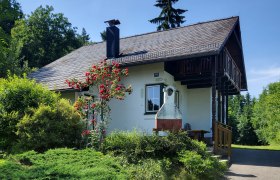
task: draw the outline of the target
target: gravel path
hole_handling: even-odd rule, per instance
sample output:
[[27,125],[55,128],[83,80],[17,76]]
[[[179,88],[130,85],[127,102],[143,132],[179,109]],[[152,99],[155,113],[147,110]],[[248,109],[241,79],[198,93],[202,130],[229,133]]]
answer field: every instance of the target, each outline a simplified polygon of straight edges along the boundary
[[232,164],[229,169],[229,170],[226,174],[227,179],[238,180],[240,179],[243,180],[247,179],[252,180],[258,179],[263,180],[280,180],[280,151],[255,150],[237,149],[233,149],[232,156]]

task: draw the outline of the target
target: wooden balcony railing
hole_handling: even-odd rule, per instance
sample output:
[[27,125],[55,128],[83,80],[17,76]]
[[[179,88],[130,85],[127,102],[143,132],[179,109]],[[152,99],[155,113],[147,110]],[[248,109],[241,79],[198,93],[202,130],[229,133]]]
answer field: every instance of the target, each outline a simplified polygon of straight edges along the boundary
[[231,56],[227,49],[225,49],[224,52],[225,52],[224,63],[224,71],[227,76],[231,79],[233,83],[236,87],[236,88],[240,89],[241,87],[241,73],[238,67]]
[[202,74],[211,72],[211,59],[210,57],[206,57],[204,58],[194,59],[183,61],[177,64],[177,71],[179,75],[200,75]]
[[226,125],[219,122],[216,122],[214,132],[215,130],[214,139],[214,153],[216,154],[223,155],[227,155],[229,158],[231,155],[231,151],[232,135],[232,131],[231,127]]

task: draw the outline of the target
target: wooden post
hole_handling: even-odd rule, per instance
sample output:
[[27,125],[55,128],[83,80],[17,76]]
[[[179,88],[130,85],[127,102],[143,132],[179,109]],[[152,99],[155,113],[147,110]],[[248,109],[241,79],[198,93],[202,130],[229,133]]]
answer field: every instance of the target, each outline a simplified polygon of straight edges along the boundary
[[229,139],[228,146],[228,156],[230,159],[232,151],[231,147],[232,141],[232,129],[229,134],[228,141]]
[[212,140],[214,140],[215,133],[215,129],[216,115],[216,76],[217,60],[217,56],[215,56],[212,62],[213,62],[212,65]]
[[215,154],[218,153],[218,142],[219,136],[218,138],[219,134],[218,129],[218,125],[215,121],[214,125],[215,123],[214,127],[215,125],[215,129],[214,144],[214,152]]
[[222,84],[222,91],[223,89],[222,96],[222,123],[225,124],[225,83],[223,79]]
[[221,78],[219,78],[218,81],[218,101],[217,99],[218,103],[218,122],[222,122],[221,115]]
[[226,85],[226,117],[225,122],[226,120],[225,124],[228,125],[228,82]]

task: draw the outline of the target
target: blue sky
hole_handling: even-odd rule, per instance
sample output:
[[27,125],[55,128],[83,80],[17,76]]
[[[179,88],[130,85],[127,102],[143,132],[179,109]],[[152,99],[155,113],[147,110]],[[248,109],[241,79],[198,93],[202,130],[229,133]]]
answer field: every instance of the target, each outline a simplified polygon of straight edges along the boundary
[[[205,21],[240,15],[242,39],[249,91],[253,95],[257,97],[268,83],[280,80],[280,9],[280,0],[210,0],[181,0],[174,6],[176,7],[189,10],[186,14],[186,22],[182,25],[187,25]],[[79,31],[84,27],[90,36],[92,41],[101,41],[100,32],[106,28],[105,20],[114,19],[119,19],[121,22],[120,29],[121,37],[123,37],[155,31],[157,26],[147,21],[159,15],[160,10],[153,6],[156,0],[143,0],[139,1],[133,0],[18,0],[22,7],[24,13],[29,14],[41,5],[52,5],[56,13],[61,12],[69,19],[73,26],[78,27]]]

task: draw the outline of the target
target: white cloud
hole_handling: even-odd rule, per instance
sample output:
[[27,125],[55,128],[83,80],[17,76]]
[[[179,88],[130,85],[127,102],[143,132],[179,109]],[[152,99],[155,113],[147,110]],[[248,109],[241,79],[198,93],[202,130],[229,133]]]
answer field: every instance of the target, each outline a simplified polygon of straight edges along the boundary
[[253,70],[249,71],[248,76],[248,82],[259,82],[259,81],[275,79],[278,80],[276,79],[280,80],[280,67],[271,67],[271,68],[259,70],[251,69]]
[[269,83],[275,82],[280,80],[280,66],[274,66],[272,67],[267,67],[269,68],[261,67],[259,68],[261,69],[252,69],[248,71],[247,70],[247,75],[248,87],[250,94],[257,97]]

